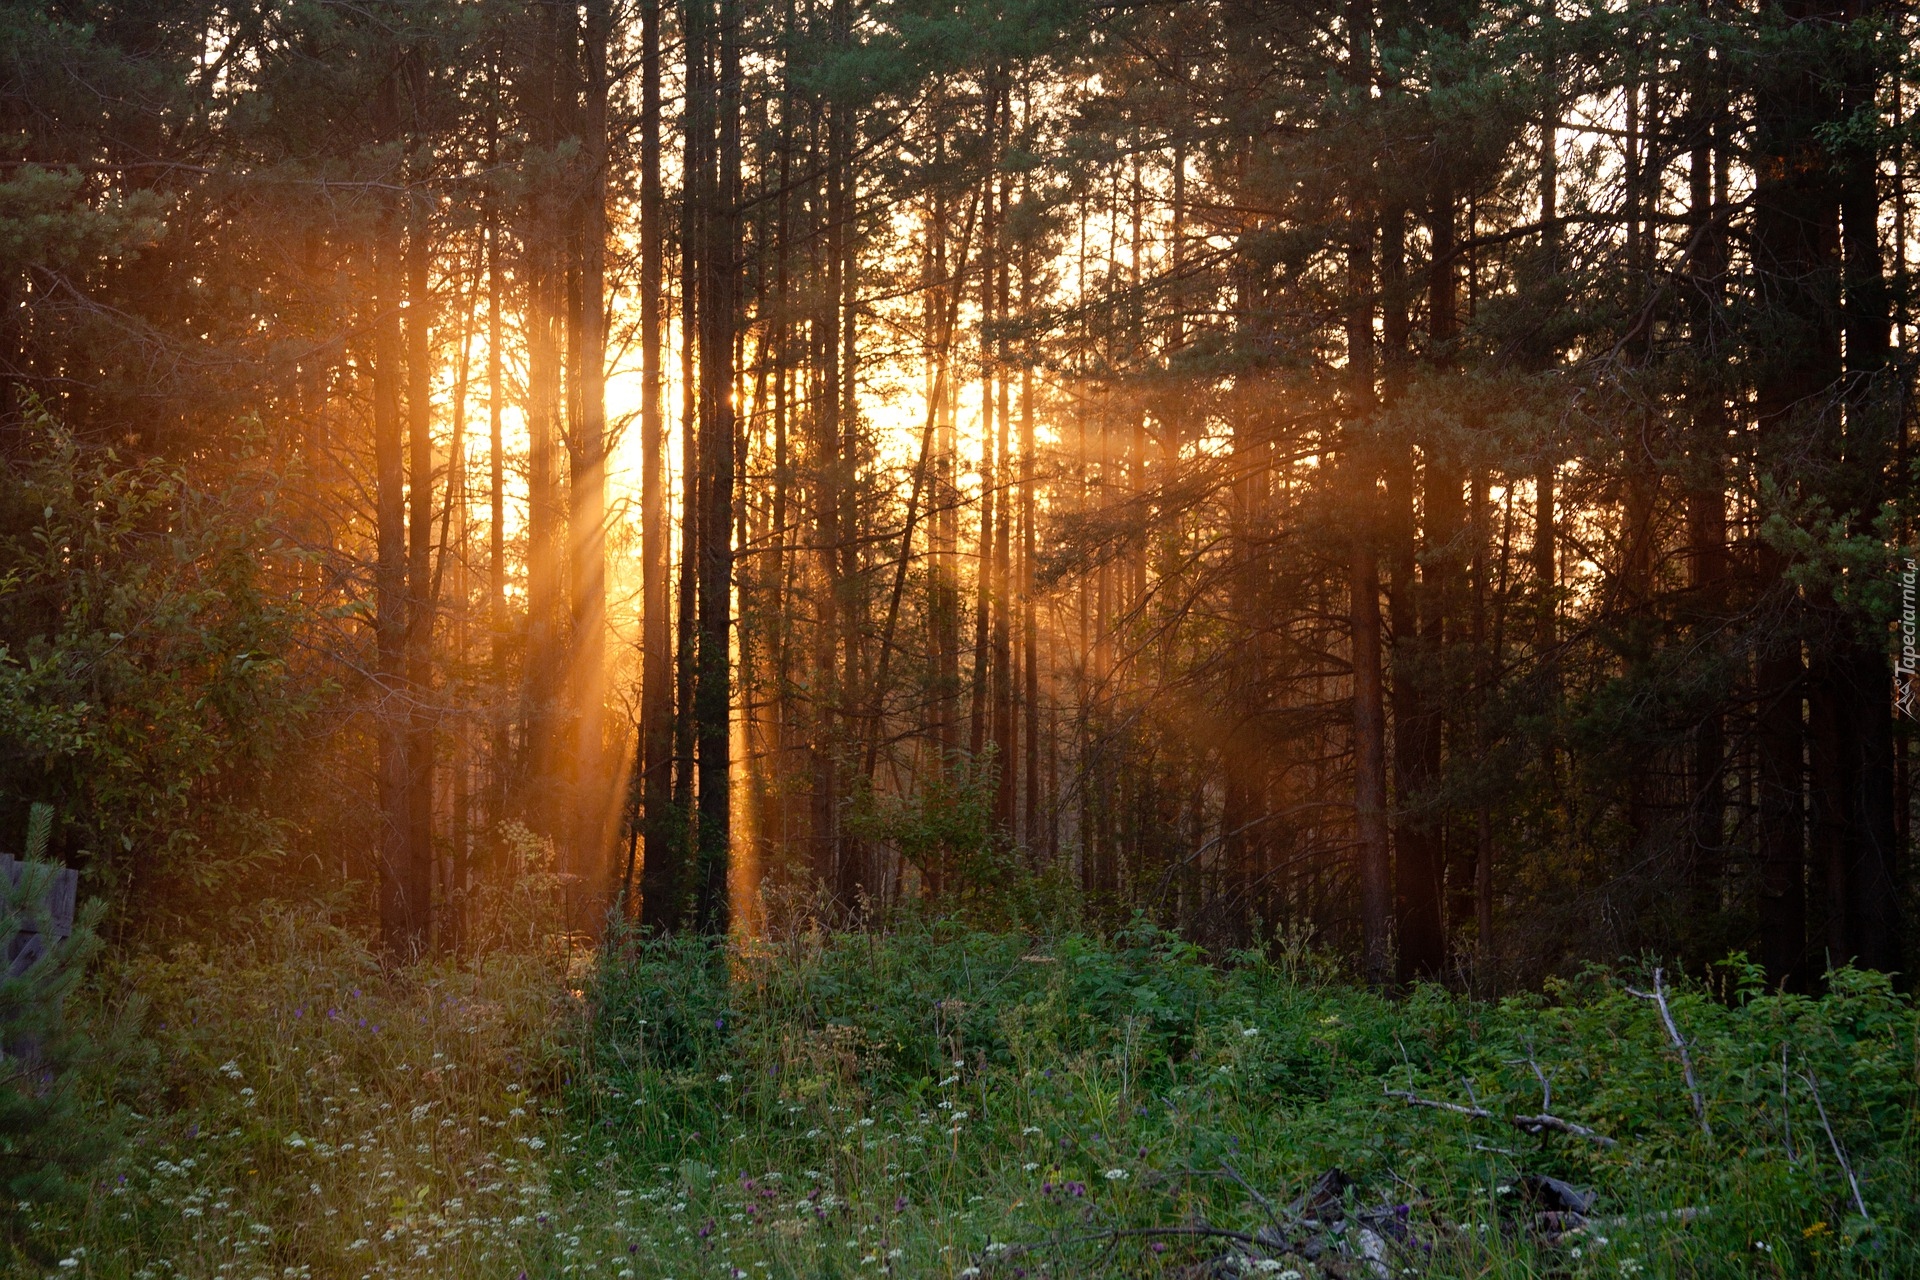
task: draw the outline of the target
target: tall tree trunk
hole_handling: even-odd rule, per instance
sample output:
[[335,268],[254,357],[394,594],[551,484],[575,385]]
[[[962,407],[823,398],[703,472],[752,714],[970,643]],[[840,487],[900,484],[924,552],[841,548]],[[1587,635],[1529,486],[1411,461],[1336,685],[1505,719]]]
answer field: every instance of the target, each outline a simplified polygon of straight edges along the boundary
[[[984,210],[981,282],[981,508],[976,576],[975,634],[969,752],[977,761],[986,748],[989,728],[993,596],[994,592],[994,529],[996,512],[994,354],[990,331],[995,319],[1000,226],[996,174],[999,136],[997,75],[986,78],[988,158],[982,200]],[[1005,761],[996,761],[997,767],[1004,769]]]
[[[408,714],[406,875],[411,929],[422,947],[431,937],[434,858],[433,828],[436,724],[433,709],[433,646],[436,612],[432,589],[434,465],[432,433],[432,306],[430,272],[433,243],[428,198],[423,189],[409,192],[406,237],[406,399],[408,450],[408,613],[406,633]],[[425,70],[416,51],[408,57],[414,131],[409,143],[409,177],[423,188],[431,160],[424,131]]]
[[694,710],[698,742],[698,866],[696,924],[702,933],[725,934],[730,924],[728,878],[731,831],[731,644],[735,431],[735,338],[740,250],[738,192],[741,163],[740,132],[739,0],[720,0],[717,31],[719,120],[706,219],[701,318],[700,433],[703,498],[699,561],[699,665]]
[[[563,225],[553,201],[558,176],[549,171],[534,182],[526,197],[523,261],[527,360],[528,504],[527,529],[527,634],[524,677],[528,768],[526,811],[535,832],[554,838],[560,813],[557,791],[562,775],[558,738],[564,670],[562,548],[562,530],[555,450],[561,423],[563,365],[560,330],[564,290]],[[537,163],[546,171],[557,165],[560,146],[562,38],[557,10],[542,5],[532,16],[534,38],[525,97],[529,133]]]
[[812,847],[814,880],[830,894],[836,911],[845,912],[854,904],[842,876],[842,842],[840,836],[840,705],[846,693],[841,681],[843,580],[841,570],[843,461],[840,452],[839,278],[840,258],[837,235],[841,103],[829,101],[824,104],[825,163],[811,193],[814,302],[808,325],[815,373],[810,405],[815,539],[818,565],[817,610],[810,690],[813,701],[814,739],[812,750]]
[[417,956],[427,942],[410,869],[410,805],[412,793],[408,754],[410,740],[406,693],[409,600],[405,481],[405,436],[401,400],[402,343],[396,291],[389,278],[394,269],[393,219],[390,213],[381,219],[370,254],[373,349],[371,359],[376,519],[375,614],[378,769],[377,783],[380,817],[378,858],[381,931],[384,948],[394,956]]
[[[1361,902],[1362,973],[1368,983],[1382,986],[1392,977],[1393,873],[1387,818],[1386,722],[1383,696],[1381,619],[1376,538],[1377,451],[1372,440],[1375,395],[1374,282],[1374,233],[1369,172],[1349,175],[1347,242],[1347,409],[1342,464],[1348,474],[1352,526],[1349,543],[1349,614],[1352,680],[1355,822]],[[1372,51],[1374,18],[1371,0],[1352,0],[1347,7],[1349,78],[1354,85],[1370,86],[1373,80]]]
[[642,398],[641,412],[642,670],[640,757],[643,833],[641,920],[654,930],[670,930],[679,923],[681,852],[675,841],[672,816],[673,730],[672,613],[669,593],[670,541],[665,473],[667,444],[662,401],[665,208],[661,177],[661,0],[642,0],[641,7],[641,312]]
[[[790,429],[793,368],[791,353],[794,330],[790,281],[792,184],[791,159],[795,141],[795,100],[790,81],[783,86],[780,113],[778,168],[779,193],[773,239],[775,280],[770,337],[773,365],[773,486],[768,553],[769,608],[774,627],[771,642],[771,731],[767,829],[772,834],[774,846],[784,850],[792,839],[792,789],[788,784],[792,711],[790,697],[792,640],[796,626],[792,613],[792,557],[789,550],[793,473]],[[794,4],[787,0],[783,29],[790,34],[794,23]]]
[[[1396,902],[1401,980],[1439,976],[1445,960],[1442,822],[1431,793],[1438,780],[1442,748],[1441,689],[1437,675],[1448,640],[1446,621],[1454,588],[1455,543],[1461,519],[1461,478],[1444,444],[1430,440],[1425,447],[1423,484],[1426,561],[1419,574],[1417,639],[1406,663],[1396,654],[1396,693],[1401,680],[1408,684],[1404,718],[1396,714],[1396,750],[1401,809],[1396,831]],[[1435,362],[1443,366],[1449,359],[1456,332],[1455,208],[1452,191],[1444,183],[1434,197],[1430,218],[1432,263],[1429,272],[1429,336]],[[1403,569],[1410,574],[1410,539],[1401,546]],[[1396,650],[1402,641],[1396,622]]]
[[575,799],[570,825],[573,867],[579,888],[575,928],[597,929],[612,897],[611,859],[614,785],[605,757],[606,591],[605,530],[607,437],[605,404],[607,328],[605,270],[607,237],[608,51],[612,20],[608,0],[587,0],[581,45],[583,84],[580,193],[574,212],[580,282],[574,330],[579,414],[569,433],[570,457],[569,549],[571,605],[570,710],[575,739],[572,747]]
[[[485,193],[484,228],[488,299],[487,354],[489,455],[488,612],[491,675],[496,682],[505,683],[510,641],[507,616],[504,513],[505,507],[503,268],[500,259],[500,194],[497,185],[490,184]],[[497,705],[489,715],[490,757],[488,816],[491,837],[496,839],[506,820],[510,757],[509,716]],[[498,160],[498,67],[493,67],[487,127],[487,152],[490,169]]]
[[679,890],[670,907],[675,923],[685,923],[700,889],[693,859],[697,719],[694,704],[697,676],[698,571],[704,525],[702,491],[705,477],[700,458],[700,394],[695,360],[705,336],[705,309],[712,304],[703,287],[711,139],[710,0],[683,0],[681,9],[684,46],[683,148],[680,242],[681,506],[675,643],[676,665],[672,842]]
[[[822,339],[834,349],[834,385],[837,391],[837,452],[840,539],[836,543],[840,607],[843,612],[841,688],[848,707],[860,707],[868,681],[868,595],[861,587],[860,550],[865,540],[860,499],[861,425],[858,388],[858,166],[855,151],[858,112],[852,102],[841,100],[832,115],[829,262],[828,285],[833,323]],[[846,830],[836,830],[839,895],[844,903],[856,907],[869,898],[878,902],[882,888],[874,876],[865,842]],[[830,16],[836,48],[852,47],[854,11],[851,0],[833,0]]]
[[[1829,403],[1841,371],[1837,294],[1838,210],[1818,129],[1836,116],[1836,105],[1809,56],[1781,60],[1755,89],[1757,171],[1752,224],[1759,303],[1767,309],[1766,347],[1755,361],[1759,468],[1791,496],[1805,457],[1822,458],[1833,431]],[[1761,955],[1772,982],[1802,983],[1806,974],[1806,855],[1803,824],[1804,748],[1802,643],[1806,616],[1783,549],[1764,539],[1756,555],[1757,589],[1768,620],[1756,641],[1757,763]],[[1825,5],[1798,0],[1783,9],[1804,39],[1829,17]]]
[[[1035,447],[1035,395],[1031,365],[1023,359],[1020,378],[1019,480],[1021,497],[1018,602],[1021,613],[1023,690],[1020,700],[1026,714],[1024,741],[1025,804],[1020,833],[1023,844],[1031,848],[1039,832],[1041,718],[1038,664],[1039,660],[1034,573],[1036,544]],[[1030,305],[1031,267],[1028,248],[1023,244],[1020,255],[1020,296],[1023,309]]]
[[[466,432],[472,344],[479,280],[472,281],[459,332],[459,349],[453,389],[447,488],[441,523],[441,554],[436,572],[435,601],[442,599],[440,587],[451,560],[454,574],[449,663],[463,672],[470,662],[470,500]],[[473,868],[470,723],[465,698],[454,720],[450,746],[450,848],[442,876],[436,945],[443,953],[454,953],[464,944],[467,902]]]
[[[1840,777],[1839,871],[1844,883],[1836,905],[1844,924],[1844,942],[1829,958],[1887,971],[1900,967],[1893,727],[1889,690],[1892,678],[1884,631],[1859,615],[1856,607],[1836,597],[1826,606],[1835,619],[1827,631],[1833,650],[1825,691],[1841,729],[1834,772]],[[1877,537],[1876,519],[1891,491],[1890,480],[1904,409],[1891,358],[1892,299],[1880,250],[1880,152],[1871,141],[1848,140],[1838,147],[1842,266],[1842,320],[1846,365],[1845,432],[1839,461],[1841,506],[1848,514],[1851,534],[1864,539]],[[1878,119],[1877,91],[1886,71],[1876,62],[1884,45],[1864,35],[1865,27],[1885,11],[1884,3],[1866,0],[1854,22],[1861,34],[1845,49],[1841,117],[1848,120]]]
[[[1728,570],[1726,496],[1729,419],[1726,390],[1718,372],[1724,365],[1720,332],[1727,250],[1723,213],[1727,167],[1725,145],[1725,91],[1719,64],[1707,59],[1704,39],[1693,67],[1693,107],[1689,117],[1689,213],[1699,239],[1690,305],[1690,335],[1699,371],[1690,390],[1689,423],[1690,447],[1686,509],[1691,624],[1698,653],[1717,654],[1719,629],[1726,625]],[[1726,834],[1726,711],[1717,701],[1703,713],[1694,731],[1690,805],[1689,899],[1694,922],[1712,921],[1720,913]]]
[[[1540,704],[1546,711],[1539,762],[1541,779],[1550,797],[1554,792],[1559,771],[1558,733],[1554,723],[1560,697],[1558,614],[1559,604],[1556,515],[1556,441],[1544,430],[1534,468],[1534,532],[1530,559],[1538,613],[1533,644],[1540,658]],[[1556,279],[1562,271],[1562,237],[1558,201],[1559,168],[1558,149],[1560,100],[1557,91],[1549,91],[1540,126],[1539,183],[1542,277]],[[1536,827],[1540,839],[1551,839],[1553,820],[1550,808],[1546,810]],[[1554,352],[1542,351],[1539,360],[1543,367],[1552,359]],[[1549,81],[1558,74],[1557,63],[1549,69]]]
[[[1010,311],[1011,257],[1003,251],[996,254],[997,294],[995,313],[1004,328],[994,344],[993,364],[997,399],[993,421],[994,474],[1003,491],[996,495],[991,577],[992,587],[992,735],[998,772],[995,794],[995,823],[1001,832],[1011,833],[1020,765],[1014,740],[1014,673],[1010,625],[1012,597],[1011,535],[1016,516],[1013,501],[1011,446],[1009,361],[1004,326]],[[1011,182],[999,182],[999,221],[1002,228],[1007,227]],[[1000,104],[1003,138],[1007,132],[1008,100],[1004,89]]]

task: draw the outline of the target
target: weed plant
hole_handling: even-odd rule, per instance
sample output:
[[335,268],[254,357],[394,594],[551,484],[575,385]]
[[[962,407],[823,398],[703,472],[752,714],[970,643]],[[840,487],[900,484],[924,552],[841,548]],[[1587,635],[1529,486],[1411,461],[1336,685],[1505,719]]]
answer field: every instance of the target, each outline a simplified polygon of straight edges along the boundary
[[[551,1278],[1201,1276],[1906,1276],[1920,1273],[1914,1242],[1916,1014],[1880,977],[1841,971],[1823,998],[1770,994],[1740,965],[1669,990],[1706,1112],[1704,1128],[1657,1007],[1628,993],[1649,975],[1597,969],[1540,993],[1488,1004],[1427,988],[1393,1001],[1354,988],[1301,949],[1210,963],[1186,943],[1142,925],[1110,940],[989,933],[931,923],[884,935],[809,934],[729,945],[615,935],[596,957],[533,944],[388,970],[353,936],[286,914],[224,945],[119,959],[99,986],[101,1013],[146,1002],[146,1052],[94,1083],[94,1106],[121,1111],[129,1140],[78,1207],[28,1206],[38,1252],[15,1255],[14,1275],[213,1280],[423,1277]],[[1331,1168],[1345,1172],[1348,1215],[1376,1207],[1405,1226],[1381,1262],[1243,1251],[1216,1230],[1255,1236]],[[1544,1174],[1598,1195],[1584,1231],[1549,1230],[1521,1191]],[[1517,1128],[1509,1117],[1544,1112],[1615,1141]],[[1487,1112],[1485,1118],[1410,1104],[1389,1090]]]

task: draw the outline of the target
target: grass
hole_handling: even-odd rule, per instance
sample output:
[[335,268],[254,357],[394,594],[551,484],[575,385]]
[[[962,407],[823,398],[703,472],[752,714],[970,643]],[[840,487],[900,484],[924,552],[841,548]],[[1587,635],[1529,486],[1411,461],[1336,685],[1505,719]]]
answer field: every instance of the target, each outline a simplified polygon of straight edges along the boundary
[[[31,1206],[13,1274],[120,1278],[668,1277],[1379,1275],[1354,1246],[1373,1223],[1391,1273],[1458,1276],[1899,1276],[1920,1273],[1914,1242],[1917,1020],[1912,1006],[1875,977],[1842,972],[1823,999],[1768,995],[1738,966],[1673,994],[1713,1136],[1703,1131],[1658,1011],[1624,989],[1647,976],[1596,971],[1539,995],[1480,1004],[1431,988],[1392,1002],[1351,987],[1302,951],[1212,965],[1172,937],[1143,927],[1111,940],[1024,937],[927,924],[885,936],[811,934],[724,949],[617,939],[600,959],[524,946],[388,972],[353,937],[290,914],[217,951],[122,958],[97,982],[100,1017],[144,1004],[142,1047],[93,1084],[101,1116],[119,1111],[126,1142],[80,1206]],[[1328,1247],[1318,1260],[1197,1230],[1257,1235],[1330,1169],[1346,1174],[1344,1233],[1292,1229]],[[1540,1174],[1596,1191],[1596,1224],[1572,1234],[1546,1230],[1519,1190]],[[1506,1118],[1543,1111],[1542,1077],[1551,1082],[1551,1113],[1616,1141],[1521,1131]],[[1491,1119],[1409,1105],[1386,1090],[1487,1110]],[[1864,1216],[1855,1207],[1840,1153],[1860,1182]]]

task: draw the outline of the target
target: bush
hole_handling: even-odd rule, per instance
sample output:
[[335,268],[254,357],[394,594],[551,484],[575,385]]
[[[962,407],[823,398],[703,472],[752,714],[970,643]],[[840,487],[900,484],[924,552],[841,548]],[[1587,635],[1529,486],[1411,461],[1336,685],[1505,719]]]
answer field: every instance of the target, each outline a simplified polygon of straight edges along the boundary
[[[18,972],[0,966],[0,1184],[7,1191],[7,1226],[16,1240],[24,1238],[24,1206],[73,1203],[84,1196],[83,1176],[113,1149],[115,1125],[81,1102],[78,1086],[84,1072],[101,1061],[103,1047],[67,1009],[100,942],[95,930],[104,906],[96,898],[79,908],[71,930]],[[55,937],[47,905],[49,893],[62,868],[43,861],[53,816],[50,806],[34,806],[18,879],[5,889],[4,915],[0,917],[0,958],[12,955],[12,945],[26,924],[43,939]]]
[[[1841,970],[1822,998],[1765,993],[1735,964],[1715,981],[1670,991],[1671,1011],[1686,1037],[1713,1135],[1703,1133],[1661,1016],[1619,973],[1596,969],[1541,996],[1482,1004],[1430,987],[1395,1002],[1253,954],[1220,969],[1174,937],[1141,923],[1110,942],[1072,935],[1045,941],[930,924],[887,936],[814,934],[717,953],[704,943],[623,940],[605,953],[593,990],[596,1070],[576,1083],[571,1111],[584,1139],[572,1187],[632,1187],[623,1228],[645,1275],[696,1270],[837,1275],[886,1264],[897,1274],[1185,1274],[1231,1257],[1219,1239],[1129,1233],[1193,1228],[1255,1235],[1281,1206],[1336,1169],[1353,1181],[1348,1208],[1378,1206],[1404,1224],[1406,1263],[1425,1275],[1913,1275],[1917,1018],[1881,977]],[[1578,1235],[1545,1230],[1520,1192],[1546,1177],[1594,1193],[1597,1227]],[[1544,1111],[1612,1142],[1513,1122]],[[1858,1213],[1840,1152],[1860,1181],[1868,1214]],[[1396,1093],[1487,1115],[1414,1105]]]
[[225,492],[205,493],[159,462],[126,462],[110,449],[86,448],[43,414],[25,428],[33,447],[11,466],[0,467],[0,823],[23,816],[30,801],[53,802],[67,827],[55,837],[68,859],[99,875],[103,893],[125,902],[133,879],[148,910],[169,889],[190,887],[203,892],[281,851],[283,831],[261,800],[280,752],[313,705],[319,686],[292,679],[286,659],[302,606],[300,592],[271,590],[263,580],[298,557],[272,532],[277,482],[261,470],[241,470]]

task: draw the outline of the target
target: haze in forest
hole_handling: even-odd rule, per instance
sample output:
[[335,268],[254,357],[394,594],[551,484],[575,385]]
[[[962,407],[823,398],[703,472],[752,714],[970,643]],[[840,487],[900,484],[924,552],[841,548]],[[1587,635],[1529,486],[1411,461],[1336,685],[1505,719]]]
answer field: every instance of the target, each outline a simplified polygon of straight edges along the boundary
[[1896,710],[1911,511],[1913,29],[1898,6],[901,3],[390,3],[362,6],[152,0],[5,9],[0,182],[0,434],[5,450],[0,823],[54,805],[53,852],[154,917],[188,922],[230,897],[322,901],[397,956],[456,952],[483,932],[486,893],[550,863],[578,935],[627,917],[657,933],[871,925],[918,910],[991,924],[1155,922],[1215,953],[1309,935],[1375,985],[1433,979],[1487,994],[1641,951],[1703,963],[1742,951],[1797,991],[1840,962],[1905,969],[1911,717]]

